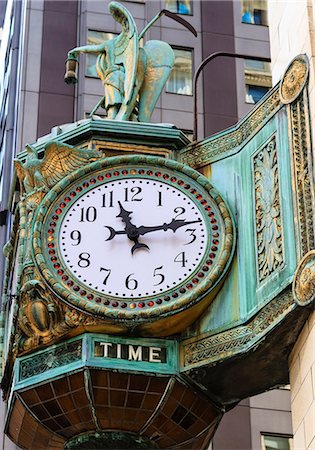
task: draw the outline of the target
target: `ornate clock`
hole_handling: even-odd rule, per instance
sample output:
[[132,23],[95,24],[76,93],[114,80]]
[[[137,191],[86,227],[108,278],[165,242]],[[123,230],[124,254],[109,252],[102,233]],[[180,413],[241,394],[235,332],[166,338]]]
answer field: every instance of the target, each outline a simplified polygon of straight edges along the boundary
[[[53,292],[70,305],[111,322],[122,323],[128,328],[138,327],[139,333],[169,335],[185,327],[208,305],[214,290],[226,272],[232,255],[234,238],[232,218],[226,205],[207,179],[187,166],[165,159],[137,155],[116,157],[98,161],[78,170],[61,181],[46,196],[35,219],[35,229],[33,244],[34,257],[41,274]],[[173,317],[170,329],[168,317]]]

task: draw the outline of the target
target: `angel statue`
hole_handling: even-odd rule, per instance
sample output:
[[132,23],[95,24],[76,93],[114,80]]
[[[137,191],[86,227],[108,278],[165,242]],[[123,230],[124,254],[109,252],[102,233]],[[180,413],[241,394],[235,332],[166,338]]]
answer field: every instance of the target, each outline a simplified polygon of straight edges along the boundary
[[129,120],[143,122],[149,122],[153,110],[161,92],[171,72],[174,62],[174,53],[171,47],[165,42],[154,40],[150,40],[141,48],[140,41],[147,30],[164,14],[185,26],[196,36],[196,31],[187,21],[173,13],[163,9],[139,34],[134,20],[130,13],[122,4],[112,1],[109,5],[109,10],[115,20],[121,24],[122,32],[116,37],[110,40],[106,40],[98,45],[89,45],[77,47],[68,52],[67,67],[65,78],[66,83],[77,83],[77,58],[79,53],[92,53],[97,55],[96,67],[98,75],[104,86],[104,96],[97,104],[91,113],[90,117],[102,106],[106,111],[108,119],[117,120]]

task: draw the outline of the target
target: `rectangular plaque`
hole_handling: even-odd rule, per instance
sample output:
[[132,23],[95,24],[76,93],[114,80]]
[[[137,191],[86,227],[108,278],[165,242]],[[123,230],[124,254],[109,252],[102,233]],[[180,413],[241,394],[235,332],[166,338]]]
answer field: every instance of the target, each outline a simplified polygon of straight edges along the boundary
[[105,368],[123,370],[134,370],[138,372],[144,371],[145,372],[172,374],[177,373],[178,369],[178,341],[170,339],[141,338],[112,336],[111,335],[94,335],[90,341],[89,351],[87,356],[89,361],[96,366]]
[[99,358],[104,358],[119,359],[129,361],[133,361],[166,364],[167,362],[167,354],[166,347],[160,346],[155,346],[139,345],[124,343],[119,343],[104,341],[94,341],[94,357]]

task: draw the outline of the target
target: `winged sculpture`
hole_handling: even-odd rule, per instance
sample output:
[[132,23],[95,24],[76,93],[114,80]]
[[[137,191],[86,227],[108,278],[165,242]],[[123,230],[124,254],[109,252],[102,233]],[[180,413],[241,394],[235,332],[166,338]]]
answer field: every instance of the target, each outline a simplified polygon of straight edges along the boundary
[[110,40],[106,40],[98,45],[89,45],[77,47],[68,52],[66,82],[71,83],[77,82],[76,72],[77,66],[77,58],[79,53],[89,53],[97,55],[96,70],[103,84],[104,96],[92,111],[91,116],[101,105],[106,111],[108,119],[121,120],[130,120],[142,122],[149,122],[153,110],[161,92],[170,74],[174,64],[174,53],[170,45],[165,42],[157,40],[149,40],[142,48],[140,42],[143,36],[150,26],[164,14],[180,23],[190,30],[193,34],[197,35],[195,29],[182,18],[167,10],[163,10],[147,25],[143,31],[139,34],[134,20],[130,13],[122,4],[112,1],[109,5],[109,10],[113,17],[122,26],[122,32],[116,37]]
[[49,189],[64,177],[73,171],[87,163],[94,161],[100,157],[100,153],[94,150],[77,149],[66,144],[56,141],[52,141],[45,145],[45,155],[43,159],[39,159],[37,150],[30,145],[26,145],[26,149],[27,155],[24,163],[17,159],[14,160],[15,169],[21,184],[21,190],[28,194],[38,189]]

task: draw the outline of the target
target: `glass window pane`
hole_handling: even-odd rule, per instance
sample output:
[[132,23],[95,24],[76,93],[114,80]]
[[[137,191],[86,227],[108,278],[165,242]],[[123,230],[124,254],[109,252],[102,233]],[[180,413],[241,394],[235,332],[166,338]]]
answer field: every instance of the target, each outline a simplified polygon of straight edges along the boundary
[[165,0],[165,6],[169,11],[185,15],[191,15],[192,13],[192,7],[191,0]]
[[246,85],[246,102],[255,104],[268,92],[269,88],[267,87],[251,85]]
[[246,102],[254,104],[258,102],[266,93],[270,89],[272,85],[272,79],[271,74],[270,63],[254,60],[244,60],[244,72],[246,92]]
[[263,442],[263,450],[291,450],[292,448],[292,438],[280,436],[264,436],[266,435],[262,436]]
[[244,63],[245,69],[249,69],[251,70],[265,72],[271,74],[271,72],[270,63],[262,61],[252,60],[244,60]]
[[268,25],[267,8],[267,0],[242,0],[241,5],[242,3],[242,22],[251,24],[260,25]]
[[166,85],[166,91],[172,93],[184,95],[192,95],[192,50],[173,49],[175,54],[175,63],[169,79]]
[[[92,30],[88,30],[87,40],[87,44],[92,44],[96,45],[101,43],[105,40],[109,40],[113,39],[116,35],[117,34],[111,33]],[[98,77],[96,69],[96,63],[97,55],[91,54],[87,54],[86,56],[87,62],[86,71],[86,75],[92,77]]]

